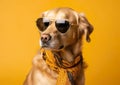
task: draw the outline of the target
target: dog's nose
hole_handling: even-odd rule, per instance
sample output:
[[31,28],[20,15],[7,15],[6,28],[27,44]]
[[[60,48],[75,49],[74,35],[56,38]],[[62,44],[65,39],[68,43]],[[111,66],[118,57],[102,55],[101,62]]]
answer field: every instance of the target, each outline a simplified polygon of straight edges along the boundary
[[41,35],[41,41],[44,43],[48,42],[51,38],[52,37],[48,34],[45,34]]

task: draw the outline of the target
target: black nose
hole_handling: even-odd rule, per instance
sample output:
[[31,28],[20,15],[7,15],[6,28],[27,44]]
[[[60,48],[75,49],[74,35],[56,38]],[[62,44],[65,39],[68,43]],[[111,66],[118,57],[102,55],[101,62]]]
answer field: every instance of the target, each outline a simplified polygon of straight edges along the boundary
[[45,34],[41,35],[41,40],[43,43],[47,43],[51,38],[52,37],[48,34]]

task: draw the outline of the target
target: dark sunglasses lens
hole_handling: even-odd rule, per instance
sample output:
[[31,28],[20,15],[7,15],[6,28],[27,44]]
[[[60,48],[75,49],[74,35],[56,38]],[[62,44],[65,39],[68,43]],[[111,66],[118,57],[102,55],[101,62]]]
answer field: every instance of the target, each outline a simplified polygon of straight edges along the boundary
[[49,19],[39,18],[38,20],[37,18],[36,24],[39,30],[42,31],[46,30],[50,23]]
[[67,31],[69,27],[70,26],[68,21],[64,20],[57,20],[55,24],[57,29],[59,29],[57,30],[61,32],[62,33],[68,32]]

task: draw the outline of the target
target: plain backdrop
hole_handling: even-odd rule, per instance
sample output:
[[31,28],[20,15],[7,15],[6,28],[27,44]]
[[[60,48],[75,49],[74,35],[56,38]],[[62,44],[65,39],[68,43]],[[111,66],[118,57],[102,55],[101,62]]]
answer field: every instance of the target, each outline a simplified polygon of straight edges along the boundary
[[36,19],[38,18],[41,12],[54,8],[59,7],[70,7],[74,9],[79,12],[84,12],[86,16],[91,23],[94,27],[94,31],[91,36],[91,41],[92,42],[88,43],[84,40],[83,51],[84,60],[88,63],[88,67],[85,71],[86,77],[86,85],[120,85],[120,0],[0,0],[0,85],[22,85],[25,78],[31,68],[32,64],[32,58],[36,55],[39,50],[40,46],[39,45],[39,37],[40,39],[39,33],[35,24]]

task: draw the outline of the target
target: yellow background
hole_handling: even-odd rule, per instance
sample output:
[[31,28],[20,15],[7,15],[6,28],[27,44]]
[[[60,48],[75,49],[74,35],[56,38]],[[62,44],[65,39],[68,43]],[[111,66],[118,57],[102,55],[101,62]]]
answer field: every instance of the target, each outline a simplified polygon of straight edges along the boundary
[[91,43],[84,42],[83,52],[85,61],[87,62],[89,66],[86,70],[86,85],[120,85],[120,22],[120,0],[0,0],[0,85],[22,85],[23,82],[25,78],[31,67],[32,58],[35,56],[39,49],[39,34],[35,24],[36,19],[38,18],[40,13],[46,10],[51,9],[57,7],[70,7],[78,11],[79,12],[84,12],[89,20],[93,25],[94,27],[94,31],[91,36],[92,41],[91,42]]

